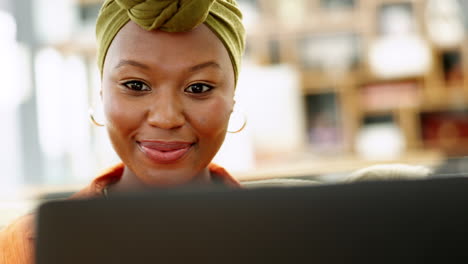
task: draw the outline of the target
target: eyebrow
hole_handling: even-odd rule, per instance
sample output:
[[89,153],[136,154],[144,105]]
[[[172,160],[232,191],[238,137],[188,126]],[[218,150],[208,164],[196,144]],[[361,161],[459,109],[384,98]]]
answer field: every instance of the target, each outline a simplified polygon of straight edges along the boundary
[[201,63],[193,66],[189,68],[189,71],[192,72],[200,70],[204,68],[211,67],[212,67],[216,68],[221,69],[221,66],[217,63],[213,61],[209,61],[207,62]]
[[116,69],[123,66],[128,65],[129,65],[145,69],[149,69],[149,66],[146,65],[142,63],[132,60],[123,60],[125,59],[121,60],[115,68]]

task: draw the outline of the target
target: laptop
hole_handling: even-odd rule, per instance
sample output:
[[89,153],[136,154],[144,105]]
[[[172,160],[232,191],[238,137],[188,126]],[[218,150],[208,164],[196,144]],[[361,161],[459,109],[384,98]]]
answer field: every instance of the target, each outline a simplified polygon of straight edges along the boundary
[[38,264],[111,263],[198,263],[202,264],[237,263],[412,263],[425,263],[433,260],[448,264],[454,260],[468,262],[468,178],[451,178],[408,181],[376,182],[284,188],[263,188],[244,190],[194,188],[190,189],[163,190],[98,199],[48,202],[39,208],[36,254]]

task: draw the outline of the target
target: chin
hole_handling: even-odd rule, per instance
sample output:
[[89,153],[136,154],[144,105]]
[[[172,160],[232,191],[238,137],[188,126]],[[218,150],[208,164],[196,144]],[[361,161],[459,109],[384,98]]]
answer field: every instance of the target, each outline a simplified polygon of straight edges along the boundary
[[181,171],[177,171],[173,170],[159,170],[156,172],[152,172],[150,171],[142,175],[146,175],[142,178],[140,178],[143,182],[149,186],[160,187],[164,187],[179,186],[188,184],[194,180],[195,176],[190,173]]

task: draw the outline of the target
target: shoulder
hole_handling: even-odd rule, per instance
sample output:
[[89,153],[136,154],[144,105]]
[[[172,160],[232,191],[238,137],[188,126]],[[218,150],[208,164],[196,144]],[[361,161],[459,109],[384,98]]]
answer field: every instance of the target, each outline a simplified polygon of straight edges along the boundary
[[210,164],[209,164],[208,168],[212,176],[212,179],[215,180],[220,181],[227,186],[240,188],[241,186],[238,180],[233,177],[230,173],[226,171],[226,169],[216,164],[212,163]]
[[75,199],[95,197],[102,196],[103,190],[108,186],[113,183],[120,180],[122,176],[124,168],[124,163],[120,163],[107,169],[100,173],[99,176],[94,179],[88,186],[71,196],[70,199]]
[[4,229],[0,231],[0,264],[24,264],[33,263],[35,236],[35,214],[28,214],[18,219]]

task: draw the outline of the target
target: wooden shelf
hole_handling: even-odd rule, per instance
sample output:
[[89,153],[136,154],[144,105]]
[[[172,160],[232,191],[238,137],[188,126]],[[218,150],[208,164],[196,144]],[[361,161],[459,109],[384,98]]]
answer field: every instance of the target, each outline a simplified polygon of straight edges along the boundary
[[[402,128],[410,150],[420,150],[425,148],[421,136],[420,114],[429,111],[443,111],[453,109],[465,108],[468,104],[468,48],[468,38],[457,49],[461,52],[463,80],[453,87],[444,80],[440,58],[440,54],[448,49],[441,49],[430,43],[426,28],[425,17],[425,6],[428,0],[392,0],[356,1],[357,6],[353,9],[331,11],[320,8],[320,1],[316,0],[305,1],[310,15],[303,18],[302,23],[288,24],[289,21],[282,21],[278,14],[277,1],[259,0],[266,13],[264,14],[265,22],[258,25],[258,34],[253,34],[250,41],[265,42],[266,39],[275,38],[279,41],[280,49],[280,63],[287,63],[297,68],[300,74],[300,84],[304,96],[328,93],[336,93],[339,98],[339,107],[342,114],[342,126],[345,136],[346,144],[351,152],[354,144],[354,137],[361,125],[362,119],[367,116],[389,114]],[[378,16],[381,8],[384,4],[411,3],[414,16],[414,26],[420,37],[426,40],[431,51],[433,63],[430,72],[420,76],[411,76],[396,78],[381,78],[373,74],[368,63],[368,52],[371,45],[376,38],[380,37]],[[338,34],[347,32],[352,33],[359,37],[360,51],[358,64],[354,70],[340,74],[327,73],[320,70],[303,67],[300,49],[299,40],[309,36],[318,36],[326,34]],[[413,82],[420,86],[420,94],[414,104],[402,105],[397,103],[388,108],[370,107],[363,104],[361,97],[364,87],[370,84],[383,84],[384,83]],[[264,65],[268,65],[268,44],[256,45],[263,48],[251,52],[252,56],[259,55]]]

